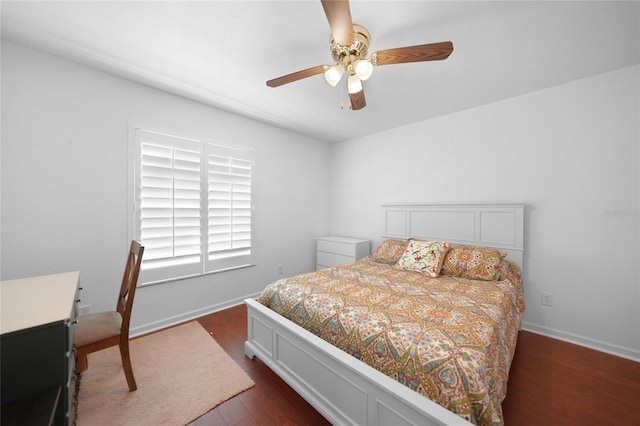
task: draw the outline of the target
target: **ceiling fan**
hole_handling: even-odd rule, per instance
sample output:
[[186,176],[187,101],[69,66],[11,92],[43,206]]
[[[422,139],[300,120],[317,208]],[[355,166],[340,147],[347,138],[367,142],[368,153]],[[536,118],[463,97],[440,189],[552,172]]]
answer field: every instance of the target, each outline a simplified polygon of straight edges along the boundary
[[362,25],[352,24],[349,0],[321,0],[331,31],[330,49],[332,57],[336,61],[335,65],[320,65],[279,77],[265,82],[270,87],[276,87],[309,77],[324,73],[326,81],[332,86],[336,86],[346,71],[347,75],[347,90],[349,94],[352,110],[358,110],[364,108],[366,104],[362,82],[370,77],[374,66],[446,59],[453,52],[453,43],[449,41],[376,51],[366,60],[371,35]]

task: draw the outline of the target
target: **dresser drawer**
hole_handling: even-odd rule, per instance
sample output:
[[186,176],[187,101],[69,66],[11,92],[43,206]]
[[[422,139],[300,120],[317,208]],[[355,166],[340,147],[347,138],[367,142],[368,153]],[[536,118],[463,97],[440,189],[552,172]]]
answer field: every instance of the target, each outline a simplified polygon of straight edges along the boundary
[[76,372],[76,351],[74,348],[73,350],[67,353],[66,356],[66,370],[67,380],[66,379],[67,386],[72,380],[74,376],[75,378]]
[[78,311],[78,306],[80,301],[79,286],[75,291],[73,303],[71,309],[68,320],[66,323],[66,333],[67,337],[66,342],[66,350],[71,351],[74,345],[75,325],[77,319]]
[[60,397],[64,397],[64,406],[66,410],[65,415],[66,421],[65,423],[69,425],[75,425],[75,416],[77,403],[75,391],[76,385],[77,375],[73,374],[70,379],[65,393]]
[[74,347],[75,325],[75,319],[66,322],[65,327],[65,333],[66,339],[65,337],[66,344],[65,349],[67,352],[71,351]]

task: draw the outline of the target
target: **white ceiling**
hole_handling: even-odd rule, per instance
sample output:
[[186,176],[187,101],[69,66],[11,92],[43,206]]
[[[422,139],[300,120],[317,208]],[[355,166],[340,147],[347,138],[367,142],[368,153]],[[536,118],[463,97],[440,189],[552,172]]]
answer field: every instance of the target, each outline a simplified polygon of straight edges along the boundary
[[265,80],[317,65],[330,64],[329,27],[319,0],[295,1],[112,1],[106,2],[2,1],[0,8],[2,37],[9,39],[184,96],[332,143],[346,140],[500,100],[640,63],[640,2],[582,1],[351,1],[352,20],[366,27],[371,33],[370,51],[450,40],[454,43],[454,52],[446,61],[378,66],[365,85],[367,107],[359,111],[340,110],[340,103],[349,104],[344,83],[331,88],[320,75],[276,88],[266,87]]

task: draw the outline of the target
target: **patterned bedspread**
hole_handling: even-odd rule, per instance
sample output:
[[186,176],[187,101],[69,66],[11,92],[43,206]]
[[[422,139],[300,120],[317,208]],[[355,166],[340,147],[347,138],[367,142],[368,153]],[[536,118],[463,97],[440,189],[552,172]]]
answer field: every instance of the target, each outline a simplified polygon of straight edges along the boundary
[[509,370],[515,349],[519,324],[522,286],[518,276],[511,274],[500,281],[480,281],[443,276],[432,278],[420,272],[397,269],[389,265],[372,262],[367,258],[351,264],[280,280],[269,285],[259,298],[259,302],[350,354],[473,423],[487,425],[503,423],[501,403],[505,396]]

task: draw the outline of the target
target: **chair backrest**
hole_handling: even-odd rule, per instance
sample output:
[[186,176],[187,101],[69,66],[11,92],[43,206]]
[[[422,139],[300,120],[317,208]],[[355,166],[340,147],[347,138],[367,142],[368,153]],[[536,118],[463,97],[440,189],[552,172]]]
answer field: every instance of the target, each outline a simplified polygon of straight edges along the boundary
[[128,338],[131,313],[143,254],[145,248],[136,240],[132,241],[127,259],[116,309],[122,316],[121,336]]

